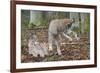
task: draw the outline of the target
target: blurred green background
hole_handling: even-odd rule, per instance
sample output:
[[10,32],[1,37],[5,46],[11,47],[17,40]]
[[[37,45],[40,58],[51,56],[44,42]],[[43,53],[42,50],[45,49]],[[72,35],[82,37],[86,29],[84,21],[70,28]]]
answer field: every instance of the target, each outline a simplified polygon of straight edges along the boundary
[[76,25],[73,26],[73,30],[80,34],[82,33],[89,34],[90,30],[90,14],[89,13],[85,13],[73,12],[63,12],[49,11],[43,11],[29,10],[21,10],[21,25],[22,29],[28,29],[41,28],[45,27],[48,28],[50,21],[54,19],[61,19],[66,18],[73,19],[74,18],[75,19],[75,23],[74,24]]

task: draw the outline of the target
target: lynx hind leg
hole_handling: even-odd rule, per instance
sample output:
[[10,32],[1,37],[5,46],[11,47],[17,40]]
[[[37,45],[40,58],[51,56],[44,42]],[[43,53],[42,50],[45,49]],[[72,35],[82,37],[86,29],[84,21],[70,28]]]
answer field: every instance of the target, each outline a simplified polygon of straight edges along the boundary
[[58,55],[62,55],[60,47],[60,43],[57,39],[55,42],[57,47],[57,51]]
[[52,51],[53,49],[53,44],[51,43],[49,43],[49,51]]
[[48,39],[48,41],[49,49],[47,50],[52,51],[53,51],[53,43],[54,39],[52,34],[49,32]]

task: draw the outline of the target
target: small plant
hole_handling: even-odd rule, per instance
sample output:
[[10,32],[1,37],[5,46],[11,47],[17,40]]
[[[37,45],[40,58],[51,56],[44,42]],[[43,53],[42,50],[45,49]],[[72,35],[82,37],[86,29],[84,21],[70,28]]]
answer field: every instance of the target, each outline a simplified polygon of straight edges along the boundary
[[28,26],[29,29],[31,29],[37,26],[33,23],[29,23]]

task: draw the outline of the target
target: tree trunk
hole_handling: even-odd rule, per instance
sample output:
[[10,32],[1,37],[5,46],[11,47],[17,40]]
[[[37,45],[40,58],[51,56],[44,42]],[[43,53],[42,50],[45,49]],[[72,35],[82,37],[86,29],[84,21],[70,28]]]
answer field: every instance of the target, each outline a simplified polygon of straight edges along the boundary
[[70,19],[74,19],[75,21],[74,25],[72,26],[75,27],[79,27],[79,21],[80,23],[79,18],[79,13],[71,12],[70,15]]
[[30,11],[30,23],[32,23],[37,26],[41,24],[42,14],[42,12],[40,11]]
[[85,13],[80,13],[81,21],[81,33],[84,33],[85,29],[85,27],[86,15]]

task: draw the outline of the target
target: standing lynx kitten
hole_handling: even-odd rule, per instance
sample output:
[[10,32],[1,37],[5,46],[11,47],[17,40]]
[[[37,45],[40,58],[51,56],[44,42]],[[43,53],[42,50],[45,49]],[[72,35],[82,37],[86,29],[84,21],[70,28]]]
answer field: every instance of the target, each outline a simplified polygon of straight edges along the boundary
[[[58,55],[62,55],[60,48],[61,36],[62,35],[69,39],[71,42],[72,40],[72,38],[66,34],[64,33],[67,29],[68,33],[71,33],[72,31],[70,29],[72,25],[72,24],[74,21],[75,20],[67,19],[54,19],[56,20],[52,20],[49,25],[48,34],[48,39],[49,47],[49,51],[52,51],[53,49],[53,45],[54,43],[57,47],[57,51]],[[76,39],[78,40],[77,34],[75,32],[74,34]]]

